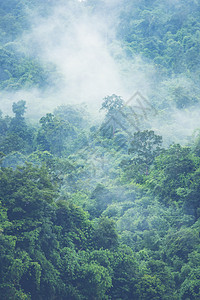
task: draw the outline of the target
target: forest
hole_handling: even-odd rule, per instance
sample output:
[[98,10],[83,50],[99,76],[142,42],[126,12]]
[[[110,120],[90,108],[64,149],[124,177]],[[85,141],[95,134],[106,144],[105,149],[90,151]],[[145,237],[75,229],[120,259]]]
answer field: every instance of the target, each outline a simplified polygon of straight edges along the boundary
[[[185,300],[200,300],[200,70],[200,2],[195,0],[180,0],[160,1],[156,0],[122,1],[92,0],[78,1],[50,0],[42,2],[38,0],[0,0],[0,205],[0,300]],[[95,103],[97,109],[91,106]]]

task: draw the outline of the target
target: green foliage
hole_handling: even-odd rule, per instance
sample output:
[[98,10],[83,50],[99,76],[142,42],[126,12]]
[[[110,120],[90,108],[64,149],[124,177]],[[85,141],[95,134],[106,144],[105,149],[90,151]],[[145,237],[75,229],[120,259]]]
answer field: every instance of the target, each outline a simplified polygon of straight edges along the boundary
[[96,263],[91,263],[89,264],[85,264],[82,269],[81,267],[78,283],[77,285],[79,286],[79,281],[81,284],[80,289],[82,294],[85,295],[80,299],[108,299],[108,296],[105,295],[107,291],[111,288],[112,284],[112,280],[110,275],[109,274],[108,270],[102,266],[100,266]]
[[105,97],[103,100],[103,101],[102,105],[101,110],[106,110],[108,114],[110,114],[121,109],[123,107],[124,103],[124,102],[121,97],[114,94],[113,95]]
[[13,108],[13,113],[15,114],[15,118],[18,119],[20,119],[24,114],[26,109],[25,104],[26,106],[26,102],[22,100],[20,101],[16,102],[18,103],[13,103],[12,110]]
[[135,287],[137,287],[138,299],[154,299],[156,300],[163,299],[166,291],[164,286],[161,282],[160,279],[155,276],[152,276],[145,274],[141,279],[139,284]]
[[98,184],[96,188],[94,190],[91,195],[91,199],[95,201],[93,206],[90,210],[91,215],[99,217],[103,211],[107,208],[108,205],[112,203],[112,200],[113,196],[111,192],[101,184]]
[[[49,300],[124,299],[143,300],[156,299],[171,300],[200,298],[200,218],[200,146],[198,130],[195,140],[191,138],[188,147],[175,144],[162,148],[162,137],[156,134],[160,128],[155,125],[153,130],[143,105],[137,106],[126,105],[121,97],[114,94],[104,98],[101,109],[106,112],[99,129],[87,112],[84,105],[69,105],[61,106],[41,118],[39,124],[30,124],[24,117],[27,103],[23,100],[12,103],[14,117],[4,117],[0,111],[0,299]],[[146,88],[155,107],[151,105],[154,111],[162,109],[158,118],[165,120],[167,125],[174,121],[169,108],[175,107],[187,115],[187,109],[199,103],[199,3],[195,1],[123,1],[115,7],[103,1],[88,0],[84,3],[75,3],[95,12],[106,12],[117,16],[116,28],[118,41],[132,64],[142,66],[135,58],[139,55],[147,68],[149,62],[153,63],[157,77],[155,81],[156,88]],[[31,25],[26,12],[36,9],[38,14],[47,15],[51,13],[54,5],[58,6],[64,1],[48,1],[45,5],[38,0],[19,1],[11,0],[0,2],[0,89],[13,90],[24,88],[35,88],[43,89],[52,83],[51,79],[56,73],[55,67],[42,64],[38,58],[29,56],[22,52],[17,41]],[[116,58],[122,64],[121,54]],[[115,41],[111,47],[115,48]]]
[[188,209],[195,210],[196,213],[198,205],[196,201],[198,201],[198,195],[196,194],[198,185],[198,180],[199,158],[192,153],[190,148],[186,147],[182,147],[179,145],[173,145],[168,149],[164,151],[161,155],[157,157],[146,182],[148,188],[152,189],[153,194],[159,196],[161,201],[167,204],[171,203],[174,201],[178,202],[181,206],[182,204]]
[[42,63],[38,61],[33,58],[27,57],[22,53],[18,49],[18,43],[15,44],[11,44],[10,47],[2,46],[0,48],[0,61],[1,65],[0,70],[0,80],[1,78],[0,89],[3,90],[18,90],[22,88],[28,89],[34,86],[40,88],[44,88],[48,85],[48,81],[51,81],[49,77],[52,72],[52,66],[42,66]]
[[167,3],[156,1],[141,1],[138,3],[127,1],[123,6],[123,14],[121,14],[120,22],[118,28],[118,36],[125,43],[128,54],[132,56],[139,53],[149,58],[153,59],[157,66],[162,68],[170,72],[179,73],[183,72],[185,67],[193,71],[197,69],[199,64],[199,56],[197,59],[198,44],[197,37],[199,33],[198,29],[199,21],[198,14],[199,6],[195,0],[191,3],[181,1],[178,3]]
[[133,141],[131,143],[129,149],[129,158],[121,163],[121,164],[125,170],[125,176],[129,179],[135,179],[136,183],[141,183],[145,180],[145,176],[149,175],[149,168],[153,163],[155,158],[159,155],[161,151],[162,137],[157,135],[152,131],[145,130],[147,131],[139,131],[134,133]]
[[46,117],[42,117],[40,120],[41,128],[38,132],[36,140],[38,145],[39,150],[45,151],[49,151],[53,154],[59,156],[61,156],[65,148],[66,139],[73,130],[70,125],[66,122],[57,118],[53,115],[51,114],[47,114]]
[[117,248],[118,242],[118,235],[116,230],[115,227],[114,221],[109,219],[110,218],[102,217],[99,221],[97,227],[94,232],[94,238],[93,236],[94,244],[97,248],[97,249],[101,248],[106,249],[113,249]]
[[114,299],[137,299],[135,283],[139,281],[138,266],[136,261],[134,257],[134,254],[130,248],[126,247],[121,247],[123,248],[119,248],[119,251],[115,252],[113,256],[113,262],[112,260],[114,274],[113,277],[113,286],[111,292],[111,297]]
[[[100,131],[97,136],[99,143],[97,148],[96,158],[104,156],[104,164],[97,164],[102,170],[100,177],[90,175],[88,158],[92,153],[85,151],[65,158],[66,145],[64,140],[70,137],[74,137],[73,120],[65,121],[49,113],[40,120],[41,127],[34,129],[27,125],[23,116],[25,106],[25,102],[18,102],[13,106],[16,116],[12,118],[2,118],[2,127],[25,140],[27,131],[36,131],[36,143],[38,148],[42,145],[40,136],[46,139],[44,146],[49,145],[50,152],[46,148],[26,154],[22,145],[18,152],[12,152],[2,156],[0,175],[0,238],[1,242],[0,255],[0,290],[5,299],[56,299],[131,299],[161,299],[198,298],[199,294],[198,276],[199,260],[199,158],[194,147],[183,147],[175,144],[167,149],[161,149],[162,138],[151,131],[135,132],[135,138],[130,144],[129,153],[125,154],[125,149],[116,151],[114,142],[106,145]],[[124,160],[127,156],[130,169],[124,168]],[[57,142],[59,132],[63,133],[62,139]],[[142,164],[149,169],[141,171]],[[135,166],[140,166],[140,172],[136,172]],[[5,142],[5,136],[2,131],[1,139]],[[103,178],[103,183],[99,183],[99,178]],[[57,148],[62,146],[62,152]]]
[[13,152],[20,151],[24,153],[31,152],[33,148],[34,130],[34,129],[28,126],[23,116],[25,112],[26,108],[26,102],[22,100],[15,103],[14,102],[12,108],[15,115],[15,117],[14,118],[8,119],[7,117],[3,119],[4,118],[1,119],[2,131],[0,138],[0,148],[3,153],[8,154]]

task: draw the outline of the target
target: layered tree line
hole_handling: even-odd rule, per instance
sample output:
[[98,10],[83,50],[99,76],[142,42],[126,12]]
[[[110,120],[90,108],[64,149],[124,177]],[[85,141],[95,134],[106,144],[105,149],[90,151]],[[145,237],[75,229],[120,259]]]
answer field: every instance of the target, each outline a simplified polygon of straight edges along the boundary
[[[200,299],[200,132],[198,128],[186,143],[163,143],[164,138],[158,132],[157,128],[153,129],[147,116],[158,114],[168,118],[171,105],[185,112],[189,108],[198,109],[199,97],[198,93],[199,75],[199,1],[171,1],[167,4],[163,1],[126,1],[118,5],[116,11],[118,15],[117,36],[131,62],[137,54],[149,61],[153,61],[160,75],[157,81],[160,93],[163,88],[169,91],[169,97],[161,99],[156,93],[151,95],[153,106],[148,102],[142,103],[138,111],[118,95],[113,94],[104,98],[100,110],[104,112],[104,117],[100,124],[94,123],[84,106],[71,105],[59,106],[52,112],[48,112],[36,123],[31,122],[26,116],[27,105],[25,100],[13,99],[12,116],[6,116],[1,111],[0,118],[0,300],[63,300],[111,299],[134,300],[196,300]],[[25,52],[19,50],[16,41],[31,25],[26,10],[37,9],[40,14],[49,14],[56,1],[49,1],[44,5],[38,0],[22,1],[11,0],[0,2],[0,90],[15,90],[22,88],[37,87],[43,89],[52,85],[51,76],[57,76],[54,66],[44,65],[35,57],[28,56]],[[105,1],[88,1],[79,3],[94,11],[104,11]],[[179,78],[184,75],[186,82]]]
[[0,291],[1,299],[196,299],[200,297],[199,271],[200,247],[200,201],[199,197],[200,179],[199,134],[187,147],[176,144],[163,148],[162,138],[152,130],[134,131],[132,140],[120,126],[106,120],[122,101],[119,97],[113,95],[105,98],[101,108],[107,109],[105,119],[99,128],[89,125],[87,115],[81,115],[79,107],[67,106],[58,107],[53,114],[48,113],[34,126],[27,123],[25,118],[26,102],[22,100],[12,104],[14,117],[1,116],[0,125],[1,139],[0,148],[1,152],[0,189],[0,261],[1,269]]

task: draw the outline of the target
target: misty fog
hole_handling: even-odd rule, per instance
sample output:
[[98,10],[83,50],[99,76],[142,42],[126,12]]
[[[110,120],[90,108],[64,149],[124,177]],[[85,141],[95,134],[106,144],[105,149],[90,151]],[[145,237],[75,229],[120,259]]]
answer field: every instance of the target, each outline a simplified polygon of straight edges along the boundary
[[[12,102],[23,99],[27,102],[27,116],[37,120],[47,112],[52,112],[58,105],[85,103],[96,119],[103,97],[114,94],[121,96],[126,102],[137,90],[153,104],[169,102],[169,107],[159,112],[158,116],[150,120],[151,126],[165,137],[166,143],[171,143],[173,139],[185,143],[187,136],[192,134],[194,130],[200,126],[198,114],[199,110],[199,103],[185,111],[174,106],[173,101],[174,97],[173,82],[181,81],[179,85],[182,90],[186,90],[187,97],[199,93],[199,88],[189,81],[187,77],[179,78],[173,78],[160,75],[153,61],[145,59],[142,55],[129,58],[123,46],[117,37],[117,28],[119,21],[120,11],[123,7],[122,1],[105,1],[98,7],[94,9],[87,5],[87,1],[60,1],[52,4],[46,14],[30,9],[26,11],[31,20],[31,29],[20,37],[17,42],[20,51],[24,52],[26,56],[34,57],[44,65],[48,64],[54,66],[56,72],[51,80],[51,84],[44,90],[36,88],[25,89],[14,92],[1,92],[1,98],[0,109],[6,114],[11,114]],[[170,5],[178,5],[178,1],[170,1]]]

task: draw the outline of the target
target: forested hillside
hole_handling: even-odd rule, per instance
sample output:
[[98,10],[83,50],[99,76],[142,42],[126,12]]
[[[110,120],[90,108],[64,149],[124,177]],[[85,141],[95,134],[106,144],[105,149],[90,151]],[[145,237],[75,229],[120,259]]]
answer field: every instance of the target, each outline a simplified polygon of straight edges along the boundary
[[[196,1],[122,1],[69,1],[9,0],[0,2],[0,106],[2,110],[0,114],[0,300],[101,300],[105,299],[120,300],[200,300],[200,125],[199,121],[200,103],[199,89],[200,77],[199,69],[200,65],[200,4]],[[126,91],[125,97],[114,90],[99,100],[98,111],[92,111],[90,107],[92,102],[90,90],[104,90],[105,84],[95,79],[96,65],[88,66],[95,80],[85,88],[87,70],[80,68],[70,50],[58,58],[64,51],[51,54],[46,61],[41,53],[43,42],[51,49],[50,39],[42,40],[39,48],[35,35],[45,37],[50,18],[53,25],[53,34],[57,50],[64,45],[57,38],[61,20],[55,18],[61,10],[64,26],[60,36],[66,37],[65,30],[69,33],[70,24],[81,19],[88,24],[88,17],[95,24],[102,17],[96,32],[104,37],[93,42],[87,35],[88,25],[84,35],[78,41],[85,38],[91,48],[89,64],[94,63],[93,50],[100,48],[97,56],[101,65],[106,64],[103,58],[108,57],[107,63],[117,72],[128,82],[135,78],[133,85],[136,90]],[[83,91],[88,91],[88,102],[82,103],[71,94],[72,99],[61,100],[62,92],[73,89]],[[34,107],[34,93],[36,89],[44,98],[35,99],[35,111],[39,113],[33,119],[29,106]],[[66,76],[58,60],[67,57],[63,64],[68,71]],[[31,100],[18,98],[20,94],[31,95]],[[68,47],[74,49],[73,40],[70,36]],[[42,30],[35,26],[36,20],[42,24]],[[13,99],[12,104],[6,100],[7,95]],[[3,109],[13,111],[8,116]],[[107,74],[100,74],[105,80]],[[55,100],[52,104],[51,92]],[[134,69],[134,76],[129,78]]]

